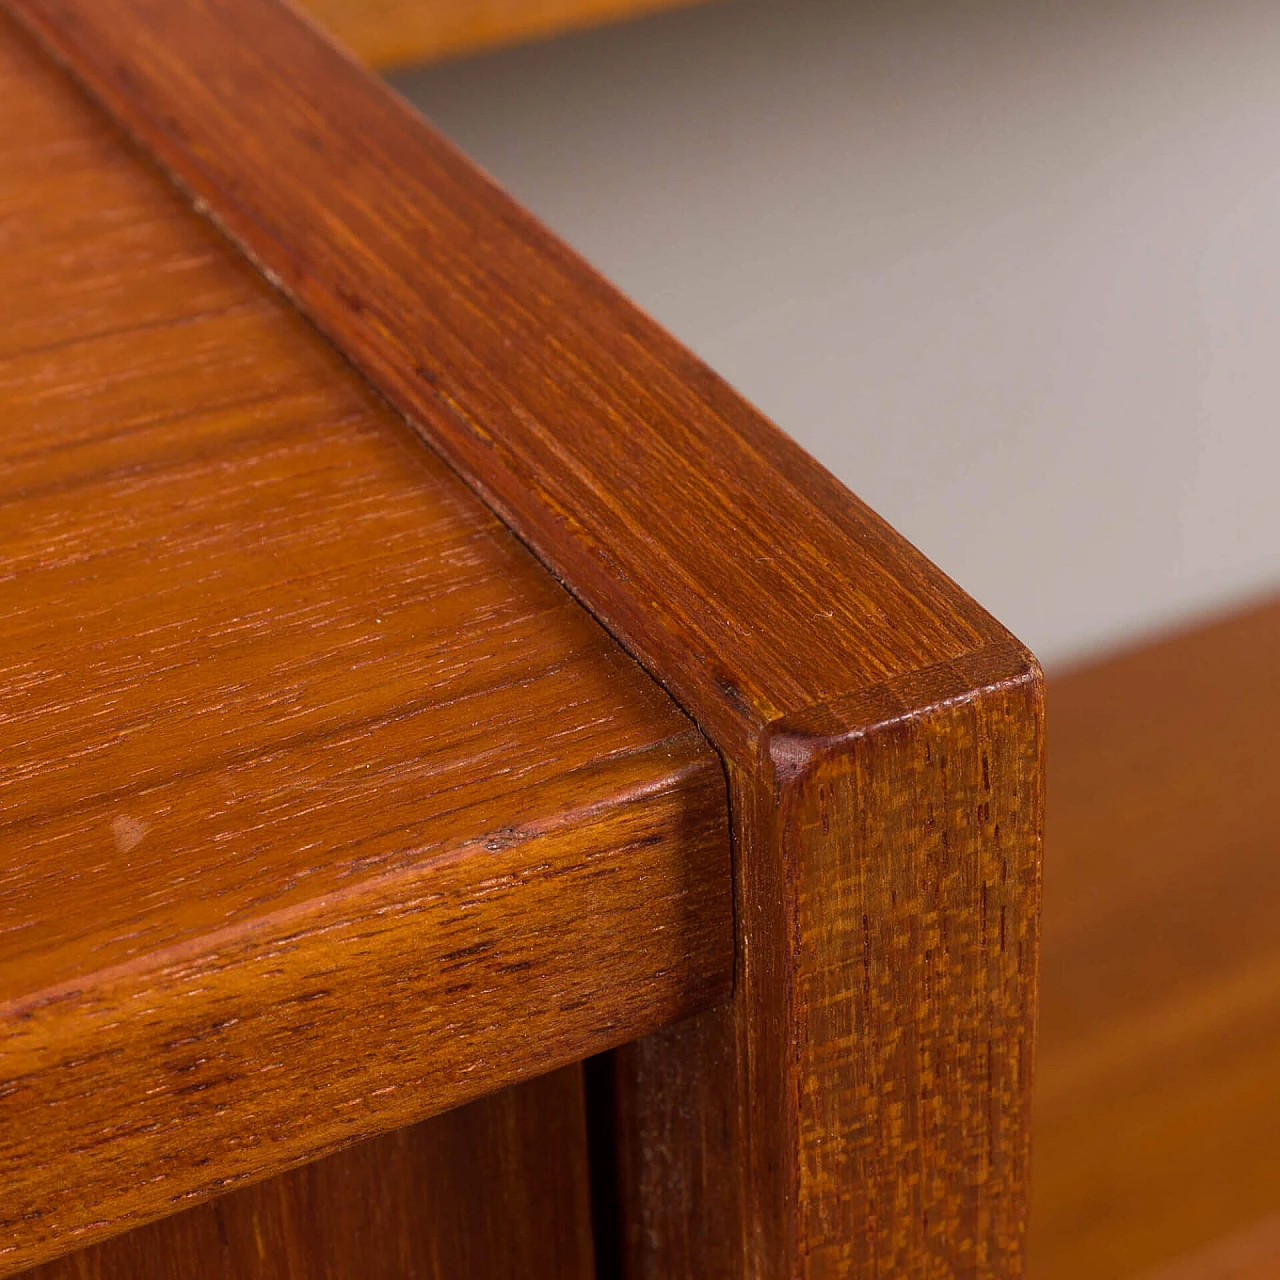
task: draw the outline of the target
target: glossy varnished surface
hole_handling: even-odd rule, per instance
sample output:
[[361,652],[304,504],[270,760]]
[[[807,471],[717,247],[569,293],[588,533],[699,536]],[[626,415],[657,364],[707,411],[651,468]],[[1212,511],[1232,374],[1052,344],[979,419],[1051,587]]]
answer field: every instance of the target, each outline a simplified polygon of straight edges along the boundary
[[[733,1007],[622,1057],[616,1075],[620,1140],[622,1194],[633,1195],[630,1274],[823,1279],[834,1274],[929,1276],[956,1267],[994,1276],[1018,1274],[1023,1240],[1038,909],[1042,717],[1038,666],[999,624],[785,436],[530,218],[388,91],[272,0],[4,0],[430,441],[696,720],[728,766],[735,841],[737,964]],[[690,1214],[701,1197],[718,1211]]]
[[354,1280],[595,1280],[580,1066],[574,1065],[407,1128],[402,1129],[22,1273],[22,1280]]
[[[1280,801],[1275,742],[1280,713],[1280,602],[1228,619],[1051,680],[1049,843],[1045,882],[1043,997],[1034,1135],[1031,1276],[1039,1280],[1120,1280],[1188,1254],[1170,1275],[1228,1276],[1231,1257],[1251,1258],[1254,1242],[1274,1275],[1276,1228],[1257,1235],[1248,1228],[1280,1210],[1280,935]],[[1214,1243],[1241,1230],[1250,1247]]]
[[294,300],[410,419],[678,698],[722,749],[735,756],[760,749],[766,728],[775,721],[1010,640],[1003,628],[819,465],[509,199],[382,84],[354,66],[274,0],[6,0]]
[[732,950],[724,785],[718,760],[688,721],[380,400],[174,193],[7,20],[0,27],[0,230],[0,617],[0,1270],[28,1262],[621,1041],[726,994]]

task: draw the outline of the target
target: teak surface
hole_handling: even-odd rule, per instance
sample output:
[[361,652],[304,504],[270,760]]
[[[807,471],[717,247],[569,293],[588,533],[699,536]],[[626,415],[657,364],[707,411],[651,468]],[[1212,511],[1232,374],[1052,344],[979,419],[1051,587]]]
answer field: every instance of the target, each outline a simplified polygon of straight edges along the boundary
[[1042,1014],[1034,1125],[1030,1275],[1036,1280],[1122,1280],[1280,1211],[1280,831],[1280,798],[1275,743],[1280,714],[1280,600],[1050,681],[1050,801],[1044,925]]
[[378,1137],[316,1162],[224,1196],[22,1273],[21,1280],[409,1280],[595,1280],[580,1065],[517,1085],[425,1122]]
[[719,761],[691,723],[362,381],[127,145],[22,32],[0,20],[0,274],[7,298],[0,324],[0,795],[0,1272],[18,1267],[629,1039],[728,995],[733,951],[725,785]]
[[272,0],[7,0],[248,252],[452,463],[668,687],[730,758],[756,757],[773,723],[1013,641],[995,621],[795,444],[615,291],[461,157],[401,100]]
[[301,0],[302,6],[336,38],[360,58],[375,66],[401,65],[471,52],[503,44],[543,37],[573,29],[699,2],[695,0]]
[[1039,893],[1041,682],[1036,662],[999,625],[807,455],[507,198],[390,92],[274,0],[5,0],[418,429],[698,722],[727,763],[735,842],[737,957],[733,1005],[618,1058],[620,1185],[632,1231],[624,1264],[631,1275],[769,1277],[1016,1275],[1023,1243]]

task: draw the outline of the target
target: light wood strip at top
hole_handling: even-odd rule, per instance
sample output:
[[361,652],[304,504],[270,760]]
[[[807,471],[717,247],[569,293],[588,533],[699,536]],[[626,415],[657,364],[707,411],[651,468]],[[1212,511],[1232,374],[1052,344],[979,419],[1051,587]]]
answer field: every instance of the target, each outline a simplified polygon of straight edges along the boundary
[[144,162],[6,18],[0,39],[0,609],[0,1272],[30,1263],[632,1037],[726,995],[733,958],[724,781],[717,757],[665,695],[366,385]]
[[554,35],[586,26],[625,19],[693,3],[698,0],[303,0],[304,7],[337,39],[373,66],[394,66],[471,53],[501,45]]

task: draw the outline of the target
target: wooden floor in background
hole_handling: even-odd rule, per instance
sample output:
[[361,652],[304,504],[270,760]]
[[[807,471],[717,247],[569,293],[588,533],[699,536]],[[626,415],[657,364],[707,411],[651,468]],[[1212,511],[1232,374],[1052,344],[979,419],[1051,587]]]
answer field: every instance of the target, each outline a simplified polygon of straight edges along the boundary
[[1144,1272],[1136,1280],[1273,1280],[1280,1275],[1280,1215],[1276,1215],[1241,1231],[1221,1239],[1165,1265],[1161,1265]]
[[1049,805],[1045,873],[1042,1005],[1033,1152],[1033,1204],[1029,1276],[1034,1280],[1120,1280],[1151,1270],[1151,1280],[1256,1280],[1280,1274],[1280,1228],[1265,1221],[1280,1208],[1280,634],[1280,598],[1238,616],[1049,681]]
[[474,53],[507,44],[548,37],[589,26],[626,19],[698,2],[694,0],[302,0],[303,7],[324,27],[364,62],[376,67],[398,66]]

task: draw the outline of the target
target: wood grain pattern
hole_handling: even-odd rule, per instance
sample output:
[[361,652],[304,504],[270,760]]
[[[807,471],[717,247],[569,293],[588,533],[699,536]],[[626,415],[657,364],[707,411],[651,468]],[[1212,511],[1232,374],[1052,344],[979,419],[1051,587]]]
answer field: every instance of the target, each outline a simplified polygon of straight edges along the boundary
[[[1039,688],[1026,680],[1021,653],[1013,649],[885,686],[863,701],[801,715],[776,727],[768,751],[775,777],[766,785],[730,766],[731,806],[739,825],[738,872],[748,948],[740,957],[738,1009],[685,1022],[617,1052],[616,1099],[622,1132],[635,1135],[621,1152],[627,1276],[722,1274],[730,1262],[743,1275],[870,1276],[978,1276],[1019,1274],[1025,1223],[1024,1181],[1033,1041],[1025,1013],[1034,993],[1039,865],[1027,851],[1026,830],[1038,822],[1042,765],[1039,735],[1025,731],[1040,715]],[[737,1168],[723,1157],[726,1150],[747,1153]],[[726,1259],[723,1238],[732,1238],[739,1256]],[[790,874],[781,880],[775,848]],[[796,1209],[779,1222],[779,1203]]]
[[565,31],[689,4],[697,0],[302,0],[305,8],[330,34],[365,62],[381,67],[407,64],[478,51],[507,43],[545,37]]
[[22,1273],[22,1280],[364,1280],[530,1280],[594,1280],[580,1067],[576,1065],[502,1091],[412,1127],[402,1129]]
[[576,1066],[509,1089],[410,1128],[403,1129],[22,1273],[24,1280],[184,1280],[203,1276],[263,1280],[341,1280],[349,1276],[451,1280],[458,1276],[510,1277],[551,1276],[586,1280],[593,1275],[579,1070]]
[[[626,1171],[621,1182],[649,1197],[627,1266],[638,1275],[673,1275],[679,1243],[694,1275],[822,1276],[859,1266],[867,1275],[1015,1274],[1023,1241],[1028,1073],[1037,906],[1039,671],[1001,627],[814,462],[492,186],[401,103],[285,10],[263,0],[9,0],[21,16],[462,474],[695,718],[728,762],[735,833],[738,943],[734,1010],[667,1042],[664,1066],[643,1073],[649,1094],[619,1108],[656,1124],[619,1145],[652,1162],[651,1133],[666,1132],[666,1180]],[[696,1178],[733,1203],[718,1220],[682,1221]],[[865,814],[892,814],[893,849],[865,843]],[[827,913],[813,885],[848,886],[841,913]],[[891,1079],[901,1101],[882,1111],[869,1083]],[[1007,949],[993,958],[991,902],[998,901]],[[919,960],[899,976],[900,937]],[[826,1115],[853,1127],[828,1141]],[[900,787],[892,768],[914,760]],[[622,1092],[640,1078],[620,1070]]]
[[727,755],[753,759],[766,727],[778,718],[1010,640],[1004,630],[815,462],[600,279],[446,144],[411,109],[272,0],[9,0],[11,10],[34,27],[319,326],[422,431],[598,616],[662,678]]
[[0,277],[18,289],[0,324],[0,617],[0,790],[0,1271],[10,1271],[623,1041],[728,995],[733,947],[725,790],[719,761],[686,718],[317,335],[139,159],[7,20],[0,27],[0,110],[23,122],[0,146]]
[[[639,1274],[672,1274],[671,1243],[686,1232],[695,1274],[822,1277],[856,1266],[869,1275],[1015,1274],[1022,1244],[1039,848],[1039,668],[1004,630],[827,473],[473,169],[394,96],[271,0],[8,0],[9,5],[165,165],[226,231],[398,407],[697,721],[728,763],[737,854],[738,963],[734,1010],[665,1043],[667,1063],[618,1114],[648,1116],[668,1136],[666,1180],[628,1173],[621,1180],[652,1197],[630,1266]],[[724,1220],[680,1225],[697,1178],[734,1202]],[[868,839],[868,815],[891,815],[892,848]],[[838,885],[843,909],[833,913],[813,886]],[[658,1159],[641,1131],[619,1148]],[[996,904],[1007,949],[992,953]],[[882,1108],[878,1082],[890,1081],[896,1101]],[[904,944],[917,960],[898,974]],[[689,1098],[685,1081],[711,1082]]]
[[1280,711],[1280,600],[1050,681],[1050,851],[1046,879],[1042,1014],[1035,1119],[1030,1275],[1040,1280],[1082,1276],[1119,1280],[1209,1245],[1280,1210],[1280,934],[1280,819],[1274,742]]

